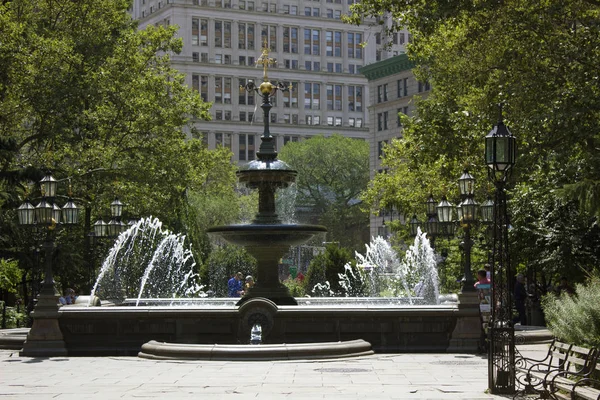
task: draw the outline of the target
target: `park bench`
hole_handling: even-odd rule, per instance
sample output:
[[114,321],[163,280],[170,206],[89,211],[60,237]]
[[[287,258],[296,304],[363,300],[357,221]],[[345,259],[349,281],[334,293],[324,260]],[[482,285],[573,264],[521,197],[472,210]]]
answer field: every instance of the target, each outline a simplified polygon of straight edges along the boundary
[[596,349],[589,349],[562,342],[555,339],[550,345],[546,356],[542,359],[534,359],[521,356],[516,357],[515,363],[517,380],[523,389],[520,393],[529,394],[538,394],[539,398],[570,398],[561,396],[570,391],[565,388],[574,386],[578,379],[585,378],[595,366],[598,355]]
[[[548,390],[556,399],[575,399],[596,400],[600,400],[600,363],[598,363],[598,358],[600,354],[595,348],[587,363],[582,364],[579,372],[566,370],[554,374],[551,379],[547,384]],[[571,351],[583,352],[589,350],[582,348],[573,346]]]

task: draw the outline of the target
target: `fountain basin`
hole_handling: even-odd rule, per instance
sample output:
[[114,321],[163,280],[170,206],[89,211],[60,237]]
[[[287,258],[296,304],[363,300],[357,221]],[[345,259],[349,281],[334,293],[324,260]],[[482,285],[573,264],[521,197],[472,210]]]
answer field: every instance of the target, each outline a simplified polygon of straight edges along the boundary
[[355,340],[343,342],[305,343],[289,344],[257,345],[223,345],[181,344],[152,341],[144,344],[138,356],[142,358],[153,359],[211,360],[226,361],[250,361],[283,360],[322,359],[362,356],[374,354],[369,343],[363,340]]
[[[350,341],[361,339],[370,343],[374,352],[444,352],[448,351],[474,353],[482,331],[477,303],[469,304],[453,303],[442,305],[363,304],[352,302],[342,305],[324,301],[319,305],[306,304],[307,299],[298,298],[299,306],[277,306],[252,299],[240,307],[233,306],[234,299],[224,299],[220,306],[215,305],[215,299],[200,299],[188,306],[140,306],[62,307],[59,311],[59,324],[70,356],[113,356],[120,355],[137,356],[144,344],[151,341],[185,344],[234,345],[249,343],[251,326],[260,317],[264,333],[263,344],[293,344]],[[203,300],[212,304],[203,307]]]
[[306,242],[316,234],[326,232],[326,228],[318,225],[290,224],[248,224],[246,225],[231,225],[214,227],[207,229],[208,233],[215,234],[221,237],[228,242],[234,244],[241,246],[260,246],[268,248],[275,246],[285,246],[285,252],[289,246],[298,245]]

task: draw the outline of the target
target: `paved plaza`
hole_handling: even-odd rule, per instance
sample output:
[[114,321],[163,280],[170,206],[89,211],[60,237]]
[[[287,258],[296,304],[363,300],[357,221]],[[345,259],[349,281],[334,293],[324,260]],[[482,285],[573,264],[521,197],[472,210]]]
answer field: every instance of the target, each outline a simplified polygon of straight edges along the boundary
[[[0,350],[0,399],[75,399],[80,400],[99,399],[267,399],[500,399],[505,397],[487,394],[487,360],[485,354],[383,354],[335,360],[245,362],[203,361],[155,361],[132,357],[81,357],[35,358],[20,357],[16,350]],[[540,344],[519,345],[520,352],[537,356],[546,351],[548,345]]]

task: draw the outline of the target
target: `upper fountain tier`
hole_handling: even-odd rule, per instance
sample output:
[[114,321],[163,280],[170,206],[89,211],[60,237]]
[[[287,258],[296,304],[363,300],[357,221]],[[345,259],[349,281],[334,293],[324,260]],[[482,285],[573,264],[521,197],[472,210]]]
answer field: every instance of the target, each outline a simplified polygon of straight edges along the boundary
[[269,131],[269,112],[272,107],[270,100],[277,92],[292,90],[281,83],[276,85],[268,81],[267,67],[276,61],[268,57],[270,51],[265,47],[257,63],[264,66],[264,79],[258,89],[251,80],[243,89],[258,92],[262,99],[263,120],[264,130],[256,160],[249,163],[237,172],[238,179],[247,186],[259,191],[258,211],[252,224],[211,227],[207,232],[214,234],[231,243],[244,246],[248,252],[257,259],[256,283],[237,304],[240,305],[251,298],[258,297],[268,298],[279,305],[293,305],[298,304],[287,288],[279,282],[278,273],[279,260],[292,245],[297,245],[305,242],[315,235],[327,231],[323,226],[294,224],[282,224],[276,212],[275,195],[277,189],[284,188],[295,181],[297,173],[284,162],[277,159],[274,138]]

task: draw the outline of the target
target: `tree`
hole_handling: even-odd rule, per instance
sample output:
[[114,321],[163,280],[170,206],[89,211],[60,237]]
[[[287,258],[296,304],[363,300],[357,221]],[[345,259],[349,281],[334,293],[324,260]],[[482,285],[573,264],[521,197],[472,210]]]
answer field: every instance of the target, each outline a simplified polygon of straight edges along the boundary
[[[366,17],[388,14],[400,25],[407,26],[415,40],[408,46],[409,56],[418,66],[415,71],[420,81],[431,81],[433,89],[429,97],[418,104],[418,117],[405,119],[404,139],[394,143],[387,155],[389,174],[376,180],[365,199],[374,206],[398,203],[408,212],[417,209],[416,197],[422,200],[430,188],[438,188],[437,194],[452,185],[463,166],[469,166],[474,174],[484,177],[487,169],[482,165],[483,137],[498,119],[496,104],[502,103],[505,122],[517,138],[519,151],[513,179],[520,184],[519,191],[527,191],[547,205],[558,199],[565,205],[577,201],[586,229],[571,232],[580,237],[595,224],[600,213],[600,163],[597,153],[600,146],[600,54],[598,48],[600,5],[597,1],[553,0],[544,2],[490,1],[473,2],[428,0],[416,1],[365,0],[354,5],[350,20],[356,24]],[[527,220],[527,209],[514,207],[516,202],[510,201],[511,213],[516,220]],[[532,241],[535,235],[523,230],[519,241]],[[535,242],[549,252],[551,243]]]
[[203,103],[199,95],[185,84],[185,77],[170,66],[170,56],[181,51],[183,40],[175,37],[178,27],[150,26],[140,31],[128,13],[129,1],[111,0],[101,3],[88,0],[78,1],[14,0],[0,5],[0,131],[9,153],[1,155],[0,178],[8,182],[25,166],[32,165],[33,172],[18,185],[4,187],[9,193],[3,211],[10,213],[27,194],[38,197],[39,193],[27,183],[29,179],[38,180],[48,168],[59,179],[70,179],[73,195],[85,205],[84,226],[67,239],[74,245],[64,248],[57,261],[58,275],[63,282],[75,286],[66,272],[61,276],[62,254],[76,263],[69,268],[77,269],[88,256],[81,252],[74,258],[71,249],[83,249],[93,220],[108,213],[108,205],[118,194],[132,216],[157,216],[169,226],[184,229],[190,225],[179,224],[184,211],[188,192],[233,194],[234,168],[230,163],[228,150],[208,151],[199,138],[190,138],[193,122],[209,119],[209,104]]
[[359,249],[368,241],[368,215],[358,207],[359,195],[367,186],[369,179],[368,157],[369,153],[368,143],[334,134],[332,137],[316,136],[304,141],[287,143],[278,156],[299,172],[296,180],[297,190],[296,206],[310,208],[316,217],[318,223],[325,225],[328,230],[327,241],[337,241],[343,246]]

